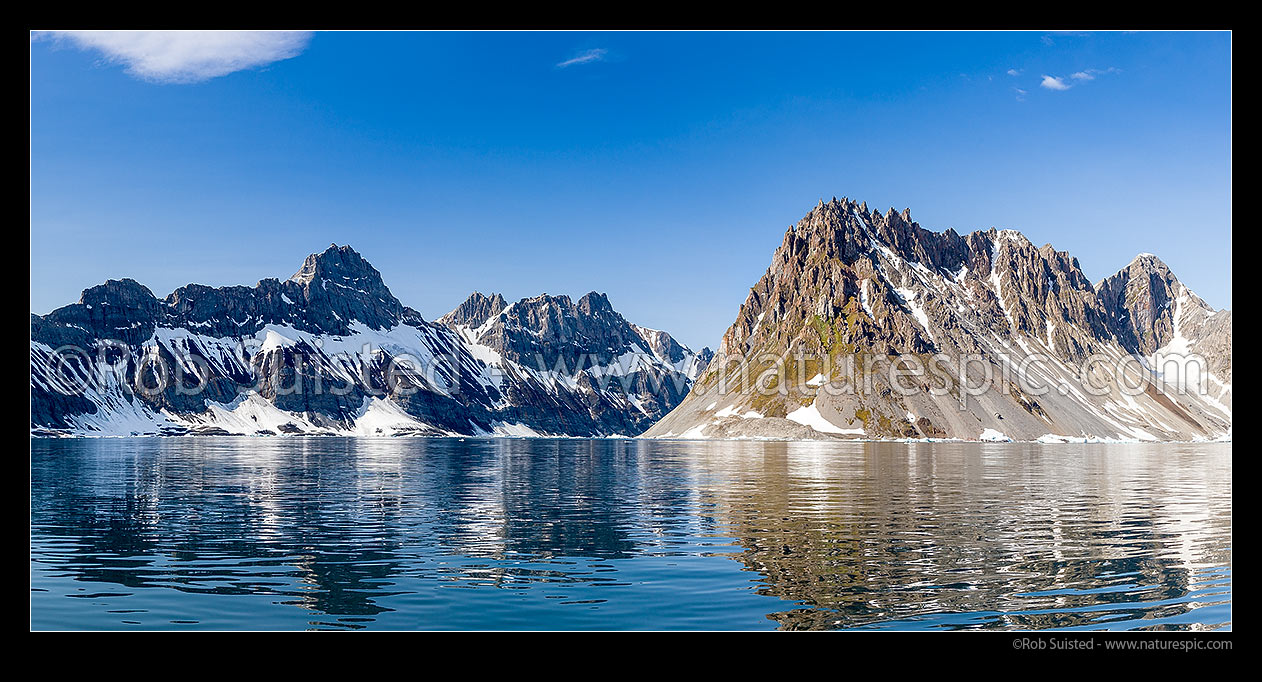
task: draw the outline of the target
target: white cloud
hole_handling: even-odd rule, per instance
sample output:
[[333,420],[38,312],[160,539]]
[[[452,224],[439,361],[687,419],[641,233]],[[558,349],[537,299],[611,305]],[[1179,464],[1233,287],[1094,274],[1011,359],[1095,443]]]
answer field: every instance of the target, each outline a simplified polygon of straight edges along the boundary
[[1085,69],[1087,70],[1077,72],[1071,75],[1071,78],[1078,80],[1087,81],[1094,80],[1097,75],[1112,74],[1120,72],[1120,70],[1115,67],[1110,67],[1106,69]]
[[608,51],[603,48],[595,48],[584,51],[573,57],[556,64],[557,68],[566,68],[572,66],[601,61],[603,61]]
[[1070,89],[1071,85],[1068,84],[1061,78],[1043,74],[1040,86],[1046,89],[1057,91],[1062,91]]
[[1022,71],[1014,68],[1009,68],[1006,73],[1010,76],[1016,76],[1020,75]]
[[1106,69],[1088,69],[1076,72],[1067,77],[1062,77],[1043,75],[1040,86],[1046,89],[1056,91],[1062,91],[1070,89],[1074,84],[1087,82],[1095,80],[1097,75],[1118,73],[1121,71],[1115,67],[1110,67]]
[[311,38],[311,32],[283,31],[56,31],[36,34],[34,39],[49,39],[69,41],[81,48],[100,51],[109,61],[124,64],[127,72],[141,79],[161,83],[194,83],[297,56],[306,48]]

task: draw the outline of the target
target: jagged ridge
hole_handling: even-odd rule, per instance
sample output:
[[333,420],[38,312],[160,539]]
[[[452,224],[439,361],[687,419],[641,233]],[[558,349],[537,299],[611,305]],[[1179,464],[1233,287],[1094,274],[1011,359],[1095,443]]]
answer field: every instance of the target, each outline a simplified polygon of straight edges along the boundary
[[[786,232],[768,270],[753,288],[722,341],[717,359],[695,384],[691,396],[645,435],[704,437],[745,436],[824,437],[1010,437],[1018,438],[1181,439],[1219,436],[1230,432],[1230,351],[1217,365],[1229,373],[1205,379],[1215,387],[1214,395],[1180,401],[1157,393],[1123,397],[1115,390],[1098,398],[1073,389],[1081,377],[1072,368],[1097,355],[1117,361],[1135,357],[1138,370],[1174,337],[1173,317],[1145,316],[1147,303],[1129,309],[1118,302],[1138,299],[1115,293],[1127,286],[1106,281],[1097,292],[1071,254],[1033,245],[1017,231],[992,229],[964,234],[928,231],[911,220],[909,211],[870,212],[866,204],[834,199],[820,204]],[[896,395],[890,381],[877,376],[872,386],[854,385],[851,395],[834,396],[820,389],[834,378],[817,376],[824,366],[864,360],[879,367],[892,355],[927,359],[942,353],[957,378],[961,359],[978,355],[997,374],[1032,355],[1048,355],[1051,361],[1029,372],[1056,391],[1037,398],[1011,382],[995,382],[998,390],[971,400],[964,411],[958,408],[964,381],[928,377],[913,396]],[[720,395],[720,379],[763,373],[770,364],[802,355],[802,376],[779,377],[778,395]],[[1230,313],[1205,323],[1206,347],[1222,348],[1222,330],[1230,336]],[[1171,276],[1161,280],[1187,308],[1214,313]],[[967,367],[965,375],[973,381],[976,368]]]
[[[703,364],[677,368],[661,361],[646,347],[647,367],[616,367],[615,340],[640,338],[603,295],[592,292],[573,305],[567,297],[544,297],[546,315],[524,301],[484,338],[463,335],[471,322],[484,323],[507,310],[502,297],[475,295],[434,324],[393,297],[377,270],[349,246],[333,246],[309,257],[289,280],[265,279],[253,287],[183,286],[162,300],[133,280],[113,280],[85,291],[80,301],[43,316],[31,315],[32,432],[44,435],[106,435],[206,433],[352,433],[362,435],[473,435],[482,434],[635,435],[680,401]],[[571,375],[545,370],[527,362],[536,350],[549,359],[595,358],[585,371]],[[91,371],[98,355],[120,367],[123,381]],[[62,364],[54,351],[67,345],[85,349],[92,361],[75,356]],[[148,396],[130,384],[159,387],[159,374],[172,384]],[[502,353],[487,350],[500,343]]]

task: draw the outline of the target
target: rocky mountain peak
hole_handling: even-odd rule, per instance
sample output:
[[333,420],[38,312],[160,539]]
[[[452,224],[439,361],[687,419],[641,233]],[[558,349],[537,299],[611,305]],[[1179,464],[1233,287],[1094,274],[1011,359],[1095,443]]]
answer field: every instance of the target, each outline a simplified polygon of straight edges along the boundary
[[464,326],[472,328],[480,327],[493,317],[501,313],[508,306],[500,293],[493,293],[489,297],[479,292],[475,291],[463,302],[450,312],[438,319],[439,323],[451,326]]
[[308,321],[321,330],[333,332],[343,331],[351,321],[359,321],[375,329],[382,329],[398,323],[405,315],[405,309],[384,284],[381,274],[372,265],[350,246],[338,246],[333,244],[322,253],[308,255],[302,267],[287,281],[297,285],[306,308]]
[[[31,318],[32,432],[65,434],[213,434],[348,433],[364,435],[472,435],[499,434],[636,435],[679,403],[711,355],[696,355],[659,330],[645,337],[616,311],[605,294],[593,291],[578,299],[544,294],[508,305],[502,295],[476,292],[435,325],[400,303],[383,283],[381,274],[350,246],[334,246],[309,256],[291,279],[264,278],[252,287],[187,284],[160,300],[135,280],[112,280],[84,291],[81,301]],[[67,346],[103,353],[127,374],[123,381],[91,374],[87,392],[61,392],[87,372],[82,360],[63,363],[58,349]],[[135,391],[138,380],[172,381],[150,393]]]
[[1095,284],[1095,290],[1110,318],[1111,325],[1125,347],[1145,355],[1150,355],[1171,343],[1182,327],[1199,325],[1215,312],[1212,308],[1178,280],[1168,266],[1154,254],[1140,253],[1125,268]]
[[560,362],[571,368],[591,357],[601,364],[613,362],[629,353],[647,353],[657,358],[674,372],[684,374],[690,380],[698,374],[712,355],[707,349],[702,358],[677,342],[667,333],[633,325],[615,310],[607,295],[592,290],[575,301],[566,295],[543,294],[522,299],[506,306],[498,294],[488,297],[476,292],[454,310],[438,320],[478,344],[494,350],[504,358],[537,369],[541,360],[546,368],[552,368]]
[[[649,351],[657,357],[672,364],[677,364],[693,355],[691,351],[675,340],[669,333],[633,324],[632,327],[645,343]],[[703,368],[713,356],[713,351],[707,347],[695,354],[698,359],[698,367]]]
[[56,344],[79,344],[92,329],[108,330],[112,337],[130,342],[147,336],[152,333],[161,309],[161,303],[148,288],[129,278],[109,280],[102,284],[83,290],[79,303],[65,306],[40,319],[39,329],[49,332],[49,339]]
[[[31,318],[32,433],[86,435],[331,433],[369,435],[476,435],[497,434],[636,435],[679,403],[711,355],[696,355],[659,330],[645,337],[616,311],[605,294],[592,291],[578,299],[544,294],[508,305],[502,295],[475,293],[435,325],[401,304],[387,289],[379,272],[351,247],[335,245],[309,257],[290,280],[265,278],[252,287],[187,284],[160,300],[134,280],[112,280],[84,291],[81,301]],[[87,376],[90,391],[62,393],[87,372],[78,356],[64,364],[58,349],[67,346],[106,354],[127,376]],[[174,382],[148,393],[135,390],[138,380],[159,380]]]
[[148,288],[132,279],[128,278],[117,280],[108,280],[102,284],[83,290],[79,303],[86,305],[145,305],[152,301],[156,303],[156,298]]
[[503,311],[505,345],[501,351],[528,357],[541,352],[550,365],[559,357],[576,361],[578,355],[594,353],[606,360],[612,357],[626,345],[626,339],[634,335],[625,319],[614,310],[605,296],[593,292],[583,296],[577,304],[567,295],[543,295],[520,300]]
[[302,285],[308,285],[318,279],[362,281],[371,285],[384,286],[379,272],[355,250],[348,245],[340,247],[332,243],[325,251],[308,255],[302,266],[289,280]]
[[586,294],[580,298],[577,304],[578,309],[582,312],[589,315],[616,314],[606,294],[593,291]]
[[[921,386],[922,396],[892,399],[889,386],[863,386],[844,396],[820,395],[806,378],[826,365],[867,364],[874,358],[941,355],[955,359],[976,358],[1001,372],[1016,359],[1048,355],[1060,363],[1044,371],[1047,377],[1096,355],[1148,354],[1160,346],[1204,348],[1218,388],[1230,382],[1230,314],[1207,317],[1208,307],[1178,282],[1157,258],[1143,255],[1122,273],[1094,288],[1073,256],[1047,245],[1038,247],[1016,230],[992,228],[961,235],[953,230],[931,231],[914,222],[908,209],[867,212],[867,207],[845,198],[821,201],[785,234],[765,274],[753,287],[721,342],[720,357],[698,380],[693,395],[649,434],[739,435],[801,432],[802,424],[818,423],[825,433],[863,433],[869,436],[976,437],[981,430],[1024,431],[1029,439],[1048,433],[1098,431],[1110,438],[1131,438],[1125,426],[1118,430],[1113,404],[1086,405],[1077,394],[1063,393],[1037,400],[999,398],[967,415]],[[761,372],[776,358],[805,358],[804,376],[784,378],[779,396],[708,394],[721,377],[737,380]],[[1137,414],[1145,439],[1152,430],[1200,435],[1216,433],[1223,426],[1221,406],[1207,404],[1205,412],[1174,428],[1177,413],[1155,401],[1164,423]],[[837,421],[816,419],[831,410]],[[1071,382],[1081,378],[1070,370],[1064,380]]]
[[1125,269],[1130,270],[1138,269],[1143,271],[1152,272],[1170,272],[1170,268],[1159,258],[1155,255],[1150,253],[1140,253],[1135,256]]

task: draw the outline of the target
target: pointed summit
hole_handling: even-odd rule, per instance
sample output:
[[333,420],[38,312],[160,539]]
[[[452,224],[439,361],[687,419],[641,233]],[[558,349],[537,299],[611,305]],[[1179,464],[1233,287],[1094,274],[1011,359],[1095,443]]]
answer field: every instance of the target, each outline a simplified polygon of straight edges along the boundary
[[1111,325],[1125,348],[1143,355],[1192,353],[1202,357],[1212,381],[1205,377],[1199,366],[1184,370],[1182,380],[1187,380],[1189,370],[1199,377],[1192,382],[1201,387],[1223,388],[1225,383],[1226,395],[1219,393],[1217,399],[1222,404],[1230,405],[1232,331],[1230,310],[1215,310],[1177,278],[1166,263],[1153,254],[1141,252],[1124,268],[1095,285],[1098,297],[1111,318]]
[[583,312],[589,314],[613,313],[614,310],[606,294],[591,291],[580,298],[577,304],[578,309]]
[[378,282],[382,281],[380,273],[349,245],[339,247],[337,244],[332,244],[322,252],[307,256],[302,267],[289,279],[300,284],[307,284],[319,277],[330,279],[374,279]]
[[[31,433],[86,435],[284,434],[399,435],[632,435],[640,433],[680,402],[712,353],[694,354],[660,330],[644,335],[614,310],[605,294],[592,291],[575,302],[565,295],[541,295],[508,305],[502,295],[476,292],[436,325],[400,303],[386,287],[379,272],[351,247],[334,245],[307,257],[292,279],[264,278],[253,287],[187,284],[160,300],[135,280],[112,280],[84,291],[80,301],[31,318]],[[84,348],[86,362],[100,349],[127,377],[87,371],[75,354],[67,364],[58,347]],[[167,386],[155,393],[135,390],[156,381]],[[74,392],[72,383],[82,378],[91,390]],[[166,362],[136,361],[153,356]]]
[[[966,405],[951,395],[966,384],[965,379],[943,379],[941,383],[900,384],[879,367],[890,358],[945,356],[961,367],[975,360],[997,377],[1019,361],[1046,356],[1057,360],[1047,366],[1043,386],[1083,384],[1085,373],[1072,368],[1100,354],[1152,355],[1154,349],[1204,349],[1216,388],[1230,383],[1230,316],[1209,310],[1153,256],[1144,254],[1097,290],[1070,253],[1036,246],[1017,230],[933,231],[916,224],[908,208],[868,212],[867,205],[845,199],[817,206],[785,234],[762,278],[750,289],[712,362],[683,403],[649,430],[645,436],[814,438],[862,435],[871,438],[983,438],[992,431],[1027,440],[1063,433],[1112,439],[1182,439],[1217,436],[1230,427],[1229,389],[1219,389],[1216,405],[1200,399],[1125,393],[1115,383],[1108,394],[1053,391],[1034,397],[1005,389],[989,391],[987,400]],[[855,390],[825,392],[830,370],[853,358],[863,358],[842,374]],[[777,394],[731,388],[750,377],[772,376]],[[798,359],[798,366],[782,371],[762,358]],[[861,381],[850,371],[859,365],[871,368]]]
[[507,305],[500,293],[494,293],[489,297],[475,290],[467,299],[454,309],[437,320],[439,323],[451,326],[466,326],[472,328],[478,328],[505,309]]
[[1178,280],[1167,264],[1151,253],[1140,253],[1127,266],[1096,284],[1095,290],[1107,313],[1111,316],[1114,331],[1127,349],[1149,355],[1168,344],[1186,330],[1179,328],[1198,324],[1216,311]]
[[1171,268],[1159,258],[1153,254],[1144,252],[1136,255],[1124,270],[1129,270],[1133,271],[1138,268],[1143,271],[1152,272],[1162,272],[1169,273]]
[[297,285],[306,304],[308,317],[315,315],[320,329],[329,330],[341,330],[352,321],[360,321],[375,329],[381,329],[399,323],[405,309],[385,285],[380,273],[352,247],[332,244],[324,252],[308,255],[302,267],[287,281]]

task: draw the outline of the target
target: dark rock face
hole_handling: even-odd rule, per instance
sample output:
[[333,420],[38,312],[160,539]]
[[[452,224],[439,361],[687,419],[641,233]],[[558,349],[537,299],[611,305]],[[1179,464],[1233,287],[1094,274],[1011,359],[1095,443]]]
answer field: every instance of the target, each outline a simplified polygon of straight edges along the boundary
[[372,329],[385,329],[406,320],[419,321],[420,315],[404,307],[385,286],[379,272],[349,246],[338,247],[334,245],[322,253],[308,256],[302,268],[288,281],[297,285],[301,293],[300,302],[312,331],[328,333],[344,333],[349,320],[358,320]]
[[475,291],[468,299],[455,309],[443,317],[439,318],[438,322],[445,324],[475,328],[479,327],[492,317],[497,315],[504,310],[507,306],[502,296],[496,293],[489,297]]
[[[580,435],[637,434],[681,400],[697,371],[687,376],[653,363],[647,369],[607,377],[601,368],[642,340],[601,294],[589,294],[575,304],[566,297],[542,297],[508,307],[501,296],[475,294],[436,325],[400,303],[385,285],[379,272],[349,246],[333,246],[309,257],[290,280],[264,279],[254,287],[186,285],[160,300],[134,280],[113,280],[85,291],[80,302],[31,319],[32,431],[37,434],[264,433],[359,433],[363,435],[529,433]],[[492,366],[481,349],[498,348],[503,366]],[[485,325],[488,332],[480,340],[460,331]],[[676,344],[672,351],[681,365],[689,352]],[[649,392],[654,379],[669,379],[662,388]],[[585,361],[587,372],[574,373],[578,361]],[[569,372],[555,372],[558,359]],[[543,371],[536,354],[546,359]]]
[[[1110,327],[1125,348],[1142,356],[1151,356],[1165,352],[1190,353],[1203,357],[1214,379],[1227,385],[1231,384],[1231,310],[1216,311],[1178,280],[1168,266],[1154,255],[1145,253],[1138,256],[1126,267],[1096,285],[1096,291],[1104,308],[1110,315]],[[1222,400],[1230,405],[1229,392]]]
[[147,288],[131,279],[113,280],[84,291],[79,303],[60,308],[44,317],[33,316],[32,338],[56,346],[71,342],[81,346],[90,339],[118,339],[134,346],[151,337],[156,326],[195,330],[198,334],[217,337],[255,333],[268,324],[285,325],[314,334],[347,334],[350,321],[359,321],[373,329],[384,329],[400,323],[421,321],[420,315],[401,305],[385,286],[379,273],[349,246],[331,246],[325,252],[308,256],[302,268],[289,280],[264,279],[255,288],[238,286],[215,288],[193,283],[180,288],[159,301]]
[[379,272],[350,247],[331,245],[324,253],[308,255],[302,268],[288,280],[264,279],[253,288],[240,286],[217,288],[194,284],[179,288],[166,298],[167,316],[163,322],[168,326],[189,328],[210,336],[252,334],[268,324],[284,325],[315,334],[348,334],[351,321],[358,321],[372,329],[385,329],[398,324],[422,321],[419,314],[403,306],[384,284]]
[[108,281],[104,284],[87,289],[83,292],[79,303],[61,308],[44,317],[32,315],[32,337],[58,346],[66,344],[82,345],[95,338],[113,338],[128,343],[139,343],[150,336],[161,314],[160,303],[147,288],[130,279]]
[[712,353],[705,348],[701,357],[679,344],[667,333],[634,326],[614,310],[606,295],[591,291],[575,302],[567,296],[542,295],[506,305],[499,293],[489,297],[476,293],[440,321],[471,342],[494,353],[494,365],[516,380],[500,384],[509,404],[509,421],[543,425],[550,434],[583,432],[637,435],[680,402]]
[[1096,288],[1101,302],[1110,313],[1111,328],[1128,347],[1148,356],[1168,344],[1176,337],[1176,314],[1181,325],[1200,325],[1216,312],[1180,283],[1166,264],[1152,254],[1140,254],[1125,268],[1100,282]]
[[[961,236],[954,231],[932,232],[912,221],[910,211],[871,211],[866,204],[834,199],[820,204],[786,232],[764,276],[755,284],[723,339],[718,354],[684,403],[645,435],[791,436],[811,422],[825,431],[879,437],[949,437],[975,439],[983,432],[1032,439],[1046,435],[1132,439],[1212,437],[1230,429],[1230,416],[1211,400],[1189,398],[1195,407],[1170,409],[1158,399],[1139,397],[1134,404],[1119,395],[1097,398],[1077,392],[1039,398],[1007,387],[973,401],[972,408],[957,409],[965,375],[979,365],[998,375],[1029,358],[1046,358],[1036,372],[1042,383],[1081,383],[1085,374],[1072,369],[1095,357],[1142,359],[1179,338],[1188,338],[1195,348],[1211,326],[1221,331],[1203,349],[1215,349],[1214,372],[1230,367],[1230,314],[1210,325],[1214,311],[1179,283],[1155,257],[1143,257],[1098,287],[1092,286],[1075,257],[1046,245],[1037,247],[1016,231],[991,229]],[[945,379],[924,379],[921,396],[897,396],[891,380],[874,369],[892,357],[911,357],[921,361],[940,355],[950,367]],[[769,396],[721,396],[715,387],[795,358],[804,371],[801,377],[776,376],[781,393]],[[845,363],[864,365],[874,381],[841,396],[826,394],[806,378]],[[949,397],[931,393],[935,382]]]
[[561,362],[567,367],[574,367],[589,355],[594,355],[599,365],[605,365],[622,354],[633,351],[632,344],[641,341],[630,324],[614,311],[605,295],[592,292],[583,296],[576,305],[568,296],[540,296],[520,301],[502,312],[492,328],[481,337],[483,343],[519,363],[530,363],[533,368],[546,371]]
[[[839,340],[845,343],[859,343],[885,354],[933,352],[939,342],[916,320],[897,288],[918,282],[916,276],[926,270],[952,282],[961,274],[959,286],[985,327],[997,333],[1044,333],[1046,320],[1088,331],[1090,336],[1109,336],[1108,321],[1091,285],[1074,258],[1049,246],[1036,247],[1018,233],[993,229],[961,237],[951,230],[937,234],[909,221],[910,211],[867,214],[865,206],[835,199],[819,207],[787,232],[766,276],[755,285],[734,327],[725,335],[723,350],[747,353],[770,340],[771,351],[787,348],[810,317],[832,319],[866,299],[875,314],[858,318]],[[965,348],[977,348],[968,330],[943,320],[951,342]],[[891,259],[919,266],[910,273],[892,272]],[[932,300],[926,312],[931,319],[951,317]],[[1082,354],[1086,348],[1081,339],[1070,338],[1073,354]],[[1000,284],[997,289],[990,280],[993,275]],[[753,323],[761,315],[761,328]]]
[[1164,263],[1150,254],[1142,254],[1124,269],[1100,282],[1097,291],[1102,304],[1109,313],[1111,328],[1126,345],[1149,355],[1169,342],[1173,336],[1173,306],[1176,296],[1174,291],[1179,282]]

